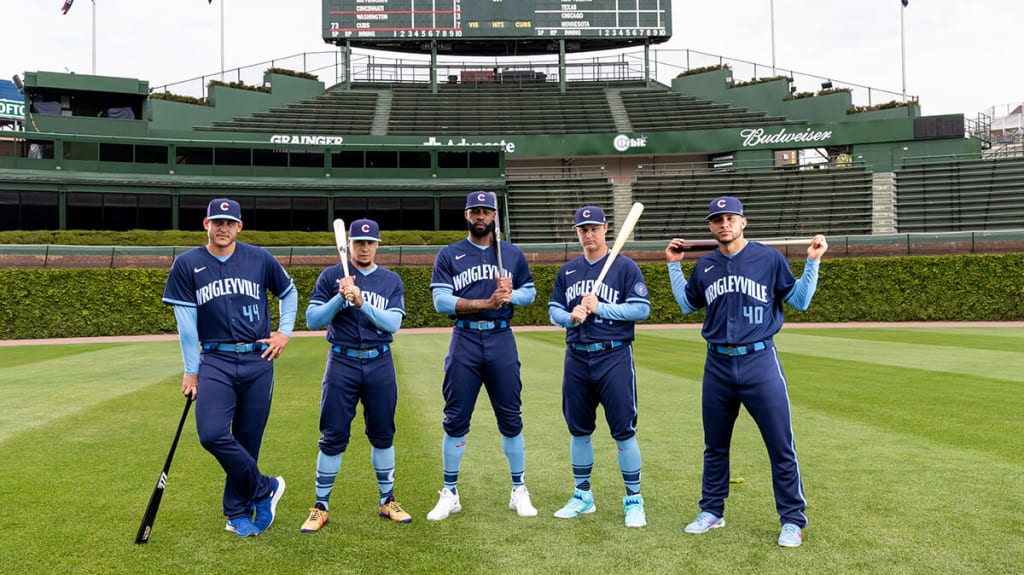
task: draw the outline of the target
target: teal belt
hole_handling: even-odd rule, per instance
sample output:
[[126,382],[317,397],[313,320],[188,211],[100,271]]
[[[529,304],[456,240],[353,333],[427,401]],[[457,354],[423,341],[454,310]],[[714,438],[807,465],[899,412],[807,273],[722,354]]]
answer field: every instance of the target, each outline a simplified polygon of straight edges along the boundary
[[606,350],[619,347],[623,345],[623,341],[606,341],[602,342],[599,342],[587,344],[574,343],[569,346],[578,351],[593,352]]
[[506,320],[494,321],[470,321],[458,320],[455,324],[456,327],[467,329],[480,330],[490,330],[507,328],[509,324]]
[[727,346],[708,343],[708,349],[713,351],[719,354],[731,356],[741,356],[767,349],[771,340],[764,340],[752,344],[736,346]]
[[269,347],[266,343],[260,342],[252,343],[205,343],[201,344],[202,350],[212,350],[226,352],[242,353],[261,352],[265,350]]
[[337,345],[331,346],[331,351],[335,353],[343,354],[349,357],[364,359],[370,359],[378,357],[389,350],[389,344],[384,344],[382,345],[364,349],[359,349],[344,347]]

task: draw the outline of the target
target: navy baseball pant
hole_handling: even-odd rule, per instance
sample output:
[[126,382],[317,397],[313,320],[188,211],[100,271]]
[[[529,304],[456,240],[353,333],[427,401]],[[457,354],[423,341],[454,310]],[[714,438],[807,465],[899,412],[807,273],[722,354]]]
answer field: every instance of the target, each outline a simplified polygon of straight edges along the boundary
[[709,350],[706,359],[702,391],[702,406],[705,443],[701,509],[720,517],[724,515],[724,500],[728,496],[730,483],[729,448],[735,422],[742,404],[749,412],[759,429],[767,449],[771,465],[773,486],[777,510],[782,523],[792,523],[802,527],[807,526],[807,519],[803,512],[806,507],[794,443],[787,386],[785,376],[774,346],[770,345],[767,349],[741,356],[727,356]]
[[201,445],[215,457],[227,475],[223,498],[223,512],[226,517],[233,518],[251,515],[254,501],[269,494],[273,486],[273,480],[259,471],[257,462],[270,409],[274,378],[273,363],[261,358],[259,353],[244,353],[203,351],[199,373],[198,391],[195,407],[197,432]]

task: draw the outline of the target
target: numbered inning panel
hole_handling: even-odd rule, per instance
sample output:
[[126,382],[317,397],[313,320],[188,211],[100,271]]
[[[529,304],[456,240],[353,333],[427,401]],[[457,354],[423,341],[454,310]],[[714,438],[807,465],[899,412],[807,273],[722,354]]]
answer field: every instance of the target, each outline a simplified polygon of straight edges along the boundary
[[323,31],[324,40],[332,43],[346,40],[389,43],[398,40],[421,41],[425,39],[529,39],[560,38],[627,39],[652,38],[656,41],[665,40],[671,35],[670,0],[334,0],[324,0]]

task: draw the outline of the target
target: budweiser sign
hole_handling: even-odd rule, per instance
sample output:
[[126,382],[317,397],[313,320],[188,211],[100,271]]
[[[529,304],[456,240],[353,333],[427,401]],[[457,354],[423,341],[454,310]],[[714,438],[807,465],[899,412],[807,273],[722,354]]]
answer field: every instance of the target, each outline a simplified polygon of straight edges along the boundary
[[768,133],[762,128],[756,128],[752,129],[745,129],[740,132],[740,135],[743,139],[743,147],[753,147],[770,144],[803,143],[810,143],[819,142],[830,139],[832,135],[832,131],[816,131],[810,128],[800,132],[789,132],[784,127],[773,133]]

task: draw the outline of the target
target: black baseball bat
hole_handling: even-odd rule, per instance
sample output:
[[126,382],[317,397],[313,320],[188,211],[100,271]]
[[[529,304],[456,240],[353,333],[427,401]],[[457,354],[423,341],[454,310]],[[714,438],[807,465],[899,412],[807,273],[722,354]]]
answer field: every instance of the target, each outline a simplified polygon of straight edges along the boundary
[[156,515],[158,511],[166,485],[167,477],[178,442],[192,402],[192,398],[188,397],[169,452],[167,458],[147,506],[135,539],[135,544],[144,544],[148,542]]

